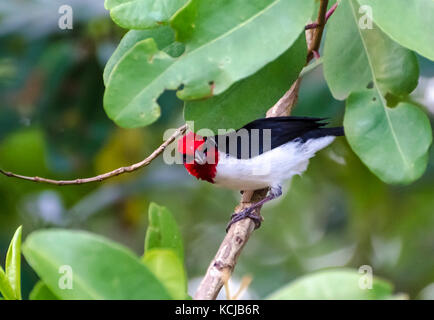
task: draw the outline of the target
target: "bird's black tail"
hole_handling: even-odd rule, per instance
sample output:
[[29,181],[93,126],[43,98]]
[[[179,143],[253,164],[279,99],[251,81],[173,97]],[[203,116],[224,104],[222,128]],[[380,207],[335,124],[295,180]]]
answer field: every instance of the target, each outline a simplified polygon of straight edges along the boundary
[[335,127],[331,128],[322,128],[318,129],[324,134],[322,135],[331,136],[345,136],[344,127]]
[[302,141],[306,141],[310,139],[314,139],[329,136],[343,136],[345,135],[343,127],[335,127],[331,128],[318,128],[310,131],[301,136]]

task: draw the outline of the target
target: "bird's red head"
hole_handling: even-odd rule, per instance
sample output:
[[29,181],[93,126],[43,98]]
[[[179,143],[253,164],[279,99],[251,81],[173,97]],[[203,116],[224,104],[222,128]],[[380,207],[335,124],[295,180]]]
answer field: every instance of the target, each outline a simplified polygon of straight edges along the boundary
[[189,132],[183,136],[178,142],[178,152],[179,152],[184,155],[190,156],[194,156],[197,149],[199,151],[205,142],[205,139],[202,137],[192,132]]
[[[192,132],[189,132],[182,137],[178,142],[178,152],[183,155],[184,165],[189,173],[199,179],[214,183],[214,179],[216,175],[216,169],[218,161],[218,152],[214,145],[210,151],[210,147],[205,144],[206,139]],[[202,161],[198,160],[201,157]]]

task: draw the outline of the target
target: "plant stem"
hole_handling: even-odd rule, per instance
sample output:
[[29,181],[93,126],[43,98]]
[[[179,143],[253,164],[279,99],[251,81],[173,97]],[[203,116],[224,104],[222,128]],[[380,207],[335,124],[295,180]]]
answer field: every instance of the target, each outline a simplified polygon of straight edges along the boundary
[[313,39],[309,47],[309,50],[307,59],[308,63],[314,56],[314,52],[318,52],[321,42],[324,29],[326,22],[327,9],[329,1],[330,0],[321,0],[318,15],[317,21],[318,27],[312,31],[314,32]]
[[[325,18],[326,22],[326,24],[328,20],[335,11],[339,3],[337,1],[327,12]],[[316,22],[306,25],[305,30],[308,30],[318,28],[319,26],[318,22]]]

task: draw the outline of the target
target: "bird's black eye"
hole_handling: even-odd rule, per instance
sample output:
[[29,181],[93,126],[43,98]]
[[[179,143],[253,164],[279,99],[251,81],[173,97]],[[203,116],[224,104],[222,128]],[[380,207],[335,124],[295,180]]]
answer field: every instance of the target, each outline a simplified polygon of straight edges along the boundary
[[186,164],[193,164],[194,162],[194,157],[190,155],[184,154],[182,154],[183,159],[183,163]]

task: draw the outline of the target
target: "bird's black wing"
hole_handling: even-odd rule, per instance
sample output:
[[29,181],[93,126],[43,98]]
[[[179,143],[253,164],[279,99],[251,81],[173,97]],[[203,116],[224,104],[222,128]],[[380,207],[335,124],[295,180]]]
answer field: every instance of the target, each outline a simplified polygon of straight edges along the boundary
[[240,159],[246,159],[278,147],[290,141],[298,139],[302,142],[311,139],[331,135],[343,135],[343,128],[322,128],[329,123],[324,122],[325,118],[317,118],[288,116],[290,117],[275,117],[259,119],[249,123],[243,127],[234,132],[223,135],[215,136],[211,141],[217,146],[220,151]]

